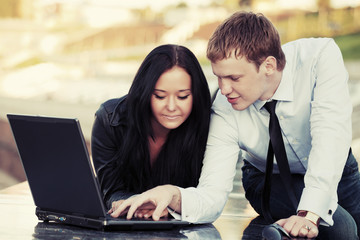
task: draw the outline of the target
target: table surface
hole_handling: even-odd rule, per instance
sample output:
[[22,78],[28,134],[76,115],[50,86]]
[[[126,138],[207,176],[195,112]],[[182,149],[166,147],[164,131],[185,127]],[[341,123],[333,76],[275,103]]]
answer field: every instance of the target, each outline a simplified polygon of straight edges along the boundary
[[[222,215],[212,224],[193,225],[181,228],[175,228],[171,230],[141,231],[101,231],[78,227],[54,223],[44,223],[38,220],[35,214],[35,207],[28,184],[26,181],[0,191],[0,211],[1,215],[0,224],[0,239],[78,239],[177,239],[261,239],[261,231],[264,225],[263,220],[259,219],[256,214],[250,210],[246,210],[247,204],[241,199],[230,198]],[[236,205],[244,205],[242,211],[233,211]]]

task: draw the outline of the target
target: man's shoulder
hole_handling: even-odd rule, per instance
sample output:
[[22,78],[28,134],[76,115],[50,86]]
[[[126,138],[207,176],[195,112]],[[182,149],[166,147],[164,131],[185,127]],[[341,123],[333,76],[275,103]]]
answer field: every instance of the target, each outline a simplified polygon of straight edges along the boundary
[[324,50],[328,51],[328,50],[332,51],[337,48],[338,48],[335,42],[332,38],[304,38],[286,43],[282,47],[286,57],[288,65],[296,64],[297,68],[301,66],[307,62],[310,63],[320,55],[324,52]]
[[293,49],[300,50],[304,50],[313,51],[317,49],[322,49],[322,47],[327,45],[330,43],[335,43],[335,41],[331,38],[320,37],[318,38],[303,38],[292,41],[289,42],[284,44],[282,47],[284,51],[291,50],[295,50]]

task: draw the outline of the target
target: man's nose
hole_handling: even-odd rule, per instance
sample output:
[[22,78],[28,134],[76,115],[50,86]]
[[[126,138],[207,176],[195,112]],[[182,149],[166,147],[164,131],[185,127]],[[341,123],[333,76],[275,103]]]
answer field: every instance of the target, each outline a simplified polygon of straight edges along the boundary
[[231,93],[232,89],[231,84],[230,85],[229,81],[222,79],[220,80],[219,81],[219,87],[221,91],[222,96],[223,95],[226,95],[230,93]]

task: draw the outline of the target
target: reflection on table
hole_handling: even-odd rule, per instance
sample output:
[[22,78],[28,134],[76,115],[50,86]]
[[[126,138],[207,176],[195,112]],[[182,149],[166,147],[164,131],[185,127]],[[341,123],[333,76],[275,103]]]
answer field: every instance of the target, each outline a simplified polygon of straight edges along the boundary
[[[0,239],[22,239],[104,239],[102,240],[111,239],[227,239],[261,239],[261,231],[264,225],[263,219],[253,218],[257,216],[242,199],[230,198],[222,215],[212,224],[208,224],[192,225],[180,228],[175,228],[170,230],[142,231],[101,231],[55,223],[46,223],[39,221],[35,215],[35,207],[27,181],[0,191],[0,209],[1,215],[0,226]],[[256,221],[249,225],[252,220]]]

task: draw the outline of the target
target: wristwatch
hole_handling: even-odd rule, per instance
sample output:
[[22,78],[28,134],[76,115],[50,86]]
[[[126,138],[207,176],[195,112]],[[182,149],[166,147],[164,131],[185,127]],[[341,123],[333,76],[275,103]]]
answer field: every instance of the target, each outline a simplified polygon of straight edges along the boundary
[[308,220],[318,227],[319,226],[320,218],[319,216],[314,213],[313,213],[309,211],[300,210],[299,212],[298,210],[297,216],[305,217]]

